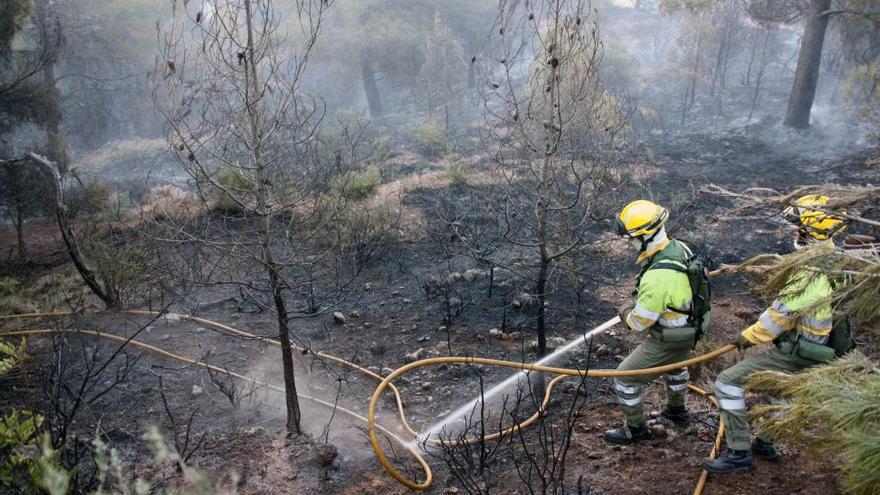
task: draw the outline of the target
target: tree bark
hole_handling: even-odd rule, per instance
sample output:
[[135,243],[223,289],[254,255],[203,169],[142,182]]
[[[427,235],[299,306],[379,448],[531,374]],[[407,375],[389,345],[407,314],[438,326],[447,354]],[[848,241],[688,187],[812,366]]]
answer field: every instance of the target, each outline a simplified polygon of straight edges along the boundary
[[[471,90],[476,87],[476,61],[468,61],[468,68],[467,79],[468,89]],[[477,52],[473,47],[477,44],[470,40],[467,45],[467,50],[466,54],[476,54]]]
[[[50,93],[52,99],[56,102],[53,109],[42,123],[47,131],[47,139],[46,154],[50,160],[55,162],[62,174],[67,174],[69,167],[69,161],[66,143],[60,132],[60,127],[62,119],[61,106],[61,94],[56,85],[55,58],[51,58],[44,66],[42,72],[43,83]],[[56,36],[61,38],[61,26],[56,17],[50,17],[48,0],[36,0],[34,4],[35,23],[40,33],[42,43],[47,44]]]
[[255,164],[257,185],[257,213],[259,217],[259,234],[262,256],[262,261],[268,276],[275,306],[283,364],[283,374],[287,414],[286,427],[289,433],[301,434],[301,412],[298,401],[286,303],[284,299],[284,285],[272,247],[271,219],[273,208],[271,204],[268,173],[262,151],[262,137],[258,104],[260,87],[255,57],[253,17],[251,0],[245,0],[245,10],[247,27],[245,105],[250,131],[250,147]]
[[383,110],[381,100],[381,96],[375,78],[375,73],[367,55],[363,53],[361,65],[362,75],[362,80],[368,104],[370,116],[374,118],[383,116]]
[[764,37],[762,45],[760,63],[757,69],[755,81],[755,88],[753,94],[748,120],[751,120],[754,114],[757,104],[762,83],[764,72],[767,65],[766,61],[768,40],[770,35],[770,31],[769,28],[764,31]]
[[819,73],[823,45],[829,17],[821,14],[830,8],[831,0],[811,0],[809,10],[801,43],[796,71],[784,125],[792,128],[803,129],[810,126],[810,113],[814,101]]
[[19,203],[16,207],[16,229],[18,248],[18,255],[20,259],[24,259],[26,254],[26,249],[23,234],[23,221],[24,217],[23,212],[23,205]]

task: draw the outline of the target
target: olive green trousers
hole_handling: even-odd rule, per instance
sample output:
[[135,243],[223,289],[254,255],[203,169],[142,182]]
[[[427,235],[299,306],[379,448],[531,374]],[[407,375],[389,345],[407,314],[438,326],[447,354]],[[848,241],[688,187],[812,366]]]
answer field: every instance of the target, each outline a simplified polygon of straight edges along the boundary
[[[631,370],[651,368],[675,363],[688,359],[691,355],[691,345],[683,345],[679,342],[664,342],[657,333],[651,331],[646,341],[640,345],[618,366],[617,370]],[[645,425],[642,401],[643,390],[644,386],[659,377],[661,373],[644,375],[614,378],[614,389],[625,416],[627,426],[639,428]],[[684,406],[684,401],[688,386],[689,374],[686,367],[663,374],[665,379],[667,400],[669,406]]]
[[[788,342],[783,342],[779,347],[773,346],[767,350],[760,353],[748,356],[735,365],[723,371],[715,381],[714,388],[721,412],[721,418],[726,430],[726,442],[729,449],[736,450],[749,450],[751,445],[750,430],[747,418],[747,409],[743,386],[750,375],[760,371],[774,371],[795,373],[803,370],[818,363],[800,358],[792,351],[793,345]],[[765,441],[773,441],[758,430],[758,437]]]

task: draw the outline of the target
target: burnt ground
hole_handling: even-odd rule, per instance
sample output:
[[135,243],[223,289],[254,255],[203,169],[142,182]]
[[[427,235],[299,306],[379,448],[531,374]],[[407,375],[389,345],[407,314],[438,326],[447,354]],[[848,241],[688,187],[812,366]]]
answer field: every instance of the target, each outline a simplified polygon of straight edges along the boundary
[[[406,493],[375,461],[361,423],[340,413],[333,415],[328,437],[322,437],[330,416],[328,409],[303,401],[304,425],[313,437],[284,445],[282,400],[278,394],[253,386],[238,386],[227,398],[232,381],[150,354],[130,349],[129,370],[119,385],[86,407],[76,427],[83,435],[93,435],[97,428],[141,475],[174,479],[173,470],[147,468],[149,455],[139,438],[149,424],[159,424],[170,437],[170,423],[161,398],[159,382],[178,425],[195,412],[192,430],[206,438],[189,462],[227,480],[236,472],[242,493]],[[446,252],[442,228],[432,223],[437,211],[450,205],[465,210],[492,192],[485,184],[449,187],[431,184],[408,190],[402,199],[405,223],[402,237],[373,262],[360,281],[365,289],[340,309],[347,316],[345,325],[335,324],[331,316],[295,322],[298,339],[312,349],[348,359],[385,374],[407,362],[405,356],[420,350],[421,356],[468,355],[516,360],[535,359],[530,344],[533,313],[520,296],[529,284],[513,270],[497,270],[488,297],[489,277],[470,258]],[[815,136],[792,136],[783,148],[753,129],[740,132],[669,137],[646,142],[647,156],[622,168],[629,179],[606,198],[610,212],[633,197],[647,195],[671,208],[673,234],[688,240],[718,262],[736,262],[758,253],[785,250],[787,232],[776,222],[756,220],[724,220],[732,203],[697,191],[710,182],[727,188],[768,187],[783,190],[800,185],[827,182],[854,184],[877,182],[877,172],[865,167],[863,154],[827,149],[827,142]],[[593,494],[691,493],[713,439],[718,417],[703,398],[690,397],[689,407],[696,417],[691,428],[681,429],[666,425],[667,437],[639,447],[610,447],[601,440],[602,431],[622,421],[607,380],[590,380],[587,405],[581,412],[566,469],[572,487],[580,476]],[[551,347],[613,316],[618,305],[629,297],[635,268],[625,247],[608,235],[611,222],[597,221],[590,229],[590,245],[578,259],[585,265],[586,281],[575,289],[558,280],[558,291],[550,296]],[[280,385],[279,351],[261,342],[230,336],[194,323],[107,315],[67,323],[74,327],[99,327],[124,336],[139,332],[138,340]],[[710,477],[707,493],[837,493],[832,466],[814,463],[795,449],[785,445],[782,465],[759,463],[757,473],[738,477]],[[399,380],[412,425],[423,429],[478,392],[477,371],[459,365],[421,369]],[[298,369],[300,391],[364,414],[374,383],[371,379],[302,355]],[[734,275],[716,281],[712,329],[707,344],[711,348],[729,340],[763,310],[763,302],[749,294],[747,281]],[[641,339],[618,328],[597,339],[598,353],[575,352],[561,365],[612,369]],[[53,351],[49,339],[31,339],[31,373],[5,379],[17,394],[4,394],[4,404],[38,407],[41,361]],[[273,334],[271,314],[239,313],[232,304],[200,315],[265,337]],[[430,276],[461,274],[451,292],[460,313],[448,322],[443,299],[422,289]],[[492,489],[500,494],[525,492],[509,463],[499,462]],[[431,461],[436,480],[429,493],[457,493],[456,482],[436,459]],[[117,346],[74,336],[69,343],[87,355],[109,355]],[[694,383],[707,388],[724,363],[717,362],[693,371]],[[574,395],[559,391],[549,419],[561,421]],[[646,411],[662,409],[662,383],[654,383],[646,394]],[[527,266],[530,253],[511,251],[501,254],[505,267]],[[488,385],[509,375],[508,370],[483,368],[478,372]],[[25,281],[45,275],[51,266],[16,268]],[[409,162],[397,167],[416,174],[444,168],[441,162],[427,163],[421,169]],[[320,444],[327,438],[337,448],[338,456]],[[489,333],[490,329],[501,329],[503,339]],[[61,249],[43,246],[50,255]],[[394,424],[387,413],[381,420]]]

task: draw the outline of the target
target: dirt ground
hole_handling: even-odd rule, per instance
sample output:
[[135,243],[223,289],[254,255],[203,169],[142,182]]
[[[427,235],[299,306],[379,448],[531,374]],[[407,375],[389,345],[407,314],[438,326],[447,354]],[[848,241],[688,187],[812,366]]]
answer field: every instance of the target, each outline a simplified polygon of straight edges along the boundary
[[[369,446],[363,424],[338,412],[331,419],[329,409],[303,401],[303,422],[310,435],[286,445],[283,435],[283,405],[280,395],[262,387],[237,384],[230,395],[231,380],[151,354],[130,350],[132,371],[120,384],[89,407],[76,427],[86,436],[99,429],[139,474],[157,474],[145,468],[149,454],[138,439],[149,424],[158,424],[168,432],[170,421],[159,392],[163,392],[178,423],[195,412],[192,430],[206,438],[189,462],[211,474],[237,483],[240,493],[387,494],[408,492],[381,469]],[[528,308],[510,309],[522,288],[520,282],[499,272],[493,297],[486,297],[487,276],[478,273],[461,284],[467,307],[452,323],[444,323],[441,302],[421,289],[428,276],[450,268],[430,240],[421,235],[441,197],[449,192],[462,203],[474,200],[484,184],[451,189],[442,185],[404,189],[402,203],[410,222],[401,241],[367,271],[360,296],[341,309],[347,322],[337,325],[330,316],[298,322],[294,333],[310,348],[347,359],[384,374],[406,363],[406,355],[422,349],[421,356],[467,355],[532,361]],[[736,262],[759,253],[785,250],[787,233],[782,226],[767,221],[721,219],[729,212],[729,201],[697,192],[708,182],[739,190],[750,186],[788,189],[798,185],[823,182],[862,183],[876,181],[877,172],[866,168],[861,155],[818,153],[823,145],[804,137],[800,145],[780,150],[747,130],[738,135],[692,135],[647,142],[652,158],[627,164],[625,171],[632,179],[616,193],[619,202],[647,194],[673,210],[672,233],[689,241],[718,262]],[[566,471],[573,487],[580,476],[591,494],[691,493],[700,474],[700,464],[710,450],[719,419],[705,398],[691,396],[687,401],[695,420],[688,429],[666,425],[667,436],[636,447],[611,447],[602,441],[602,432],[622,421],[607,379],[590,383],[590,401],[578,420]],[[54,323],[77,328],[98,328],[160,347],[258,379],[280,385],[280,353],[267,343],[231,336],[192,322],[102,314],[78,321]],[[565,298],[551,318],[552,347],[614,316],[616,307],[629,298],[635,267],[631,254],[607,235],[611,222],[597,222],[591,233],[593,254],[586,255],[594,276],[574,316],[573,302]],[[705,494],[780,493],[823,494],[838,493],[832,463],[817,463],[784,444],[782,464],[760,462],[755,474],[710,478]],[[411,424],[422,429],[473,397],[479,389],[472,370],[454,365],[415,371],[399,381]],[[319,360],[310,354],[298,357],[298,390],[364,414],[375,381]],[[745,280],[734,275],[716,281],[710,348],[725,343],[756,318],[765,304],[750,294]],[[271,314],[241,313],[231,304],[199,315],[262,336],[274,335]],[[596,339],[608,352],[590,357],[592,367],[613,368],[642,338],[619,327]],[[527,493],[510,467],[501,465],[494,493]],[[444,466],[434,459],[435,483],[428,493],[460,493]],[[692,372],[694,384],[707,388],[732,355]],[[38,395],[18,381],[9,385],[25,393],[5,395],[2,402],[21,407],[33,406]],[[61,248],[48,227],[32,232],[40,237],[35,253],[59,253]],[[52,348],[50,340],[33,338],[30,343],[35,373]],[[7,264],[3,269],[27,277],[39,277],[55,267]],[[646,394],[646,412],[663,409],[662,383],[654,383]],[[82,337],[82,346],[92,353],[109,354],[118,345]],[[502,380],[510,371],[486,368],[480,372],[486,385]],[[582,366],[588,355],[582,350],[569,356],[566,365]],[[0,235],[0,253],[5,253],[13,239]],[[572,396],[559,391],[559,411]],[[451,269],[464,272],[476,267],[461,262]],[[497,339],[489,329],[500,329],[511,338]],[[435,170],[443,164],[430,163],[422,171]],[[526,262],[517,252],[512,262]]]

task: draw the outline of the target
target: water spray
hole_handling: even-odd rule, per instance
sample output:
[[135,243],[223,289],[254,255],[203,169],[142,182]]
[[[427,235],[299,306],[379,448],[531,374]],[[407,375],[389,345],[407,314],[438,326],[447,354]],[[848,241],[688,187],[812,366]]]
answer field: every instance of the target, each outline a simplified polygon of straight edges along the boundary
[[[736,349],[736,345],[728,344],[706,354],[677,363],[648,369],[619,371],[606,369],[583,370],[548,366],[554,359],[589,341],[596,335],[619,323],[619,318],[615,317],[565,345],[550,355],[533,364],[474,357],[445,357],[424,359],[401,367],[384,378],[359,365],[331,355],[320,353],[316,355],[359,371],[380,381],[372,396],[366,418],[355,412],[304,394],[299,394],[300,397],[343,412],[368,424],[370,442],[379,461],[389,474],[405,486],[418,490],[427,490],[433,483],[433,473],[424,457],[414,445],[414,441],[406,441],[388,429],[376,423],[376,410],[379,399],[387,388],[393,391],[403,426],[417,439],[422,436],[427,444],[440,444],[441,440],[430,437],[431,430],[455,420],[454,416],[464,414],[488,394],[461,407],[421,435],[407,424],[399,392],[391,382],[400,376],[417,368],[445,364],[455,364],[497,366],[521,370],[489,391],[495,395],[527,372],[538,372],[558,375],[549,382],[541,405],[530,418],[506,429],[483,437],[467,438],[451,441],[442,441],[445,445],[468,444],[501,438],[522,430],[536,421],[547,407],[555,384],[566,378],[633,376],[665,372],[710,360]],[[0,337],[48,335],[67,333],[88,335],[123,342],[172,359],[225,374],[233,378],[249,382],[259,382],[252,378],[169,352],[157,347],[116,335],[93,331],[49,330],[43,329],[0,333]],[[421,482],[408,479],[393,466],[379,444],[379,431],[406,449],[415,459],[425,474],[425,479]],[[248,333],[220,323],[189,315],[166,313],[166,319],[195,321],[231,334],[252,338],[277,346],[277,341]],[[70,317],[72,312],[55,312],[0,316],[0,320]],[[709,458],[714,458],[720,448],[724,431],[721,424]],[[703,469],[693,495],[701,495],[709,473]],[[158,312],[130,310],[124,313],[146,316],[164,316]],[[709,393],[689,384],[689,390],[704,396]],[[281,387],[265,383],[268,388],[283,391]],[[709,397],[716,406],[716,401]]]
[[[452,424],[473,413],[477,407],[482,407],[491,399],[515,383],[519,387],[523,379],[528,380],[529,370],[524,370],[516,373],[455,410],[441,420],[424,430],[414,441],[423,444],[427,443],[434,437],[439,437],[448,425]],[[594,336],[601,334],[621,321],[619,317],[615,317],[605,322],[559,348],[552,353],[533,363],[533,365],[545,365],[553,363],[556,359],[591,341]]]

